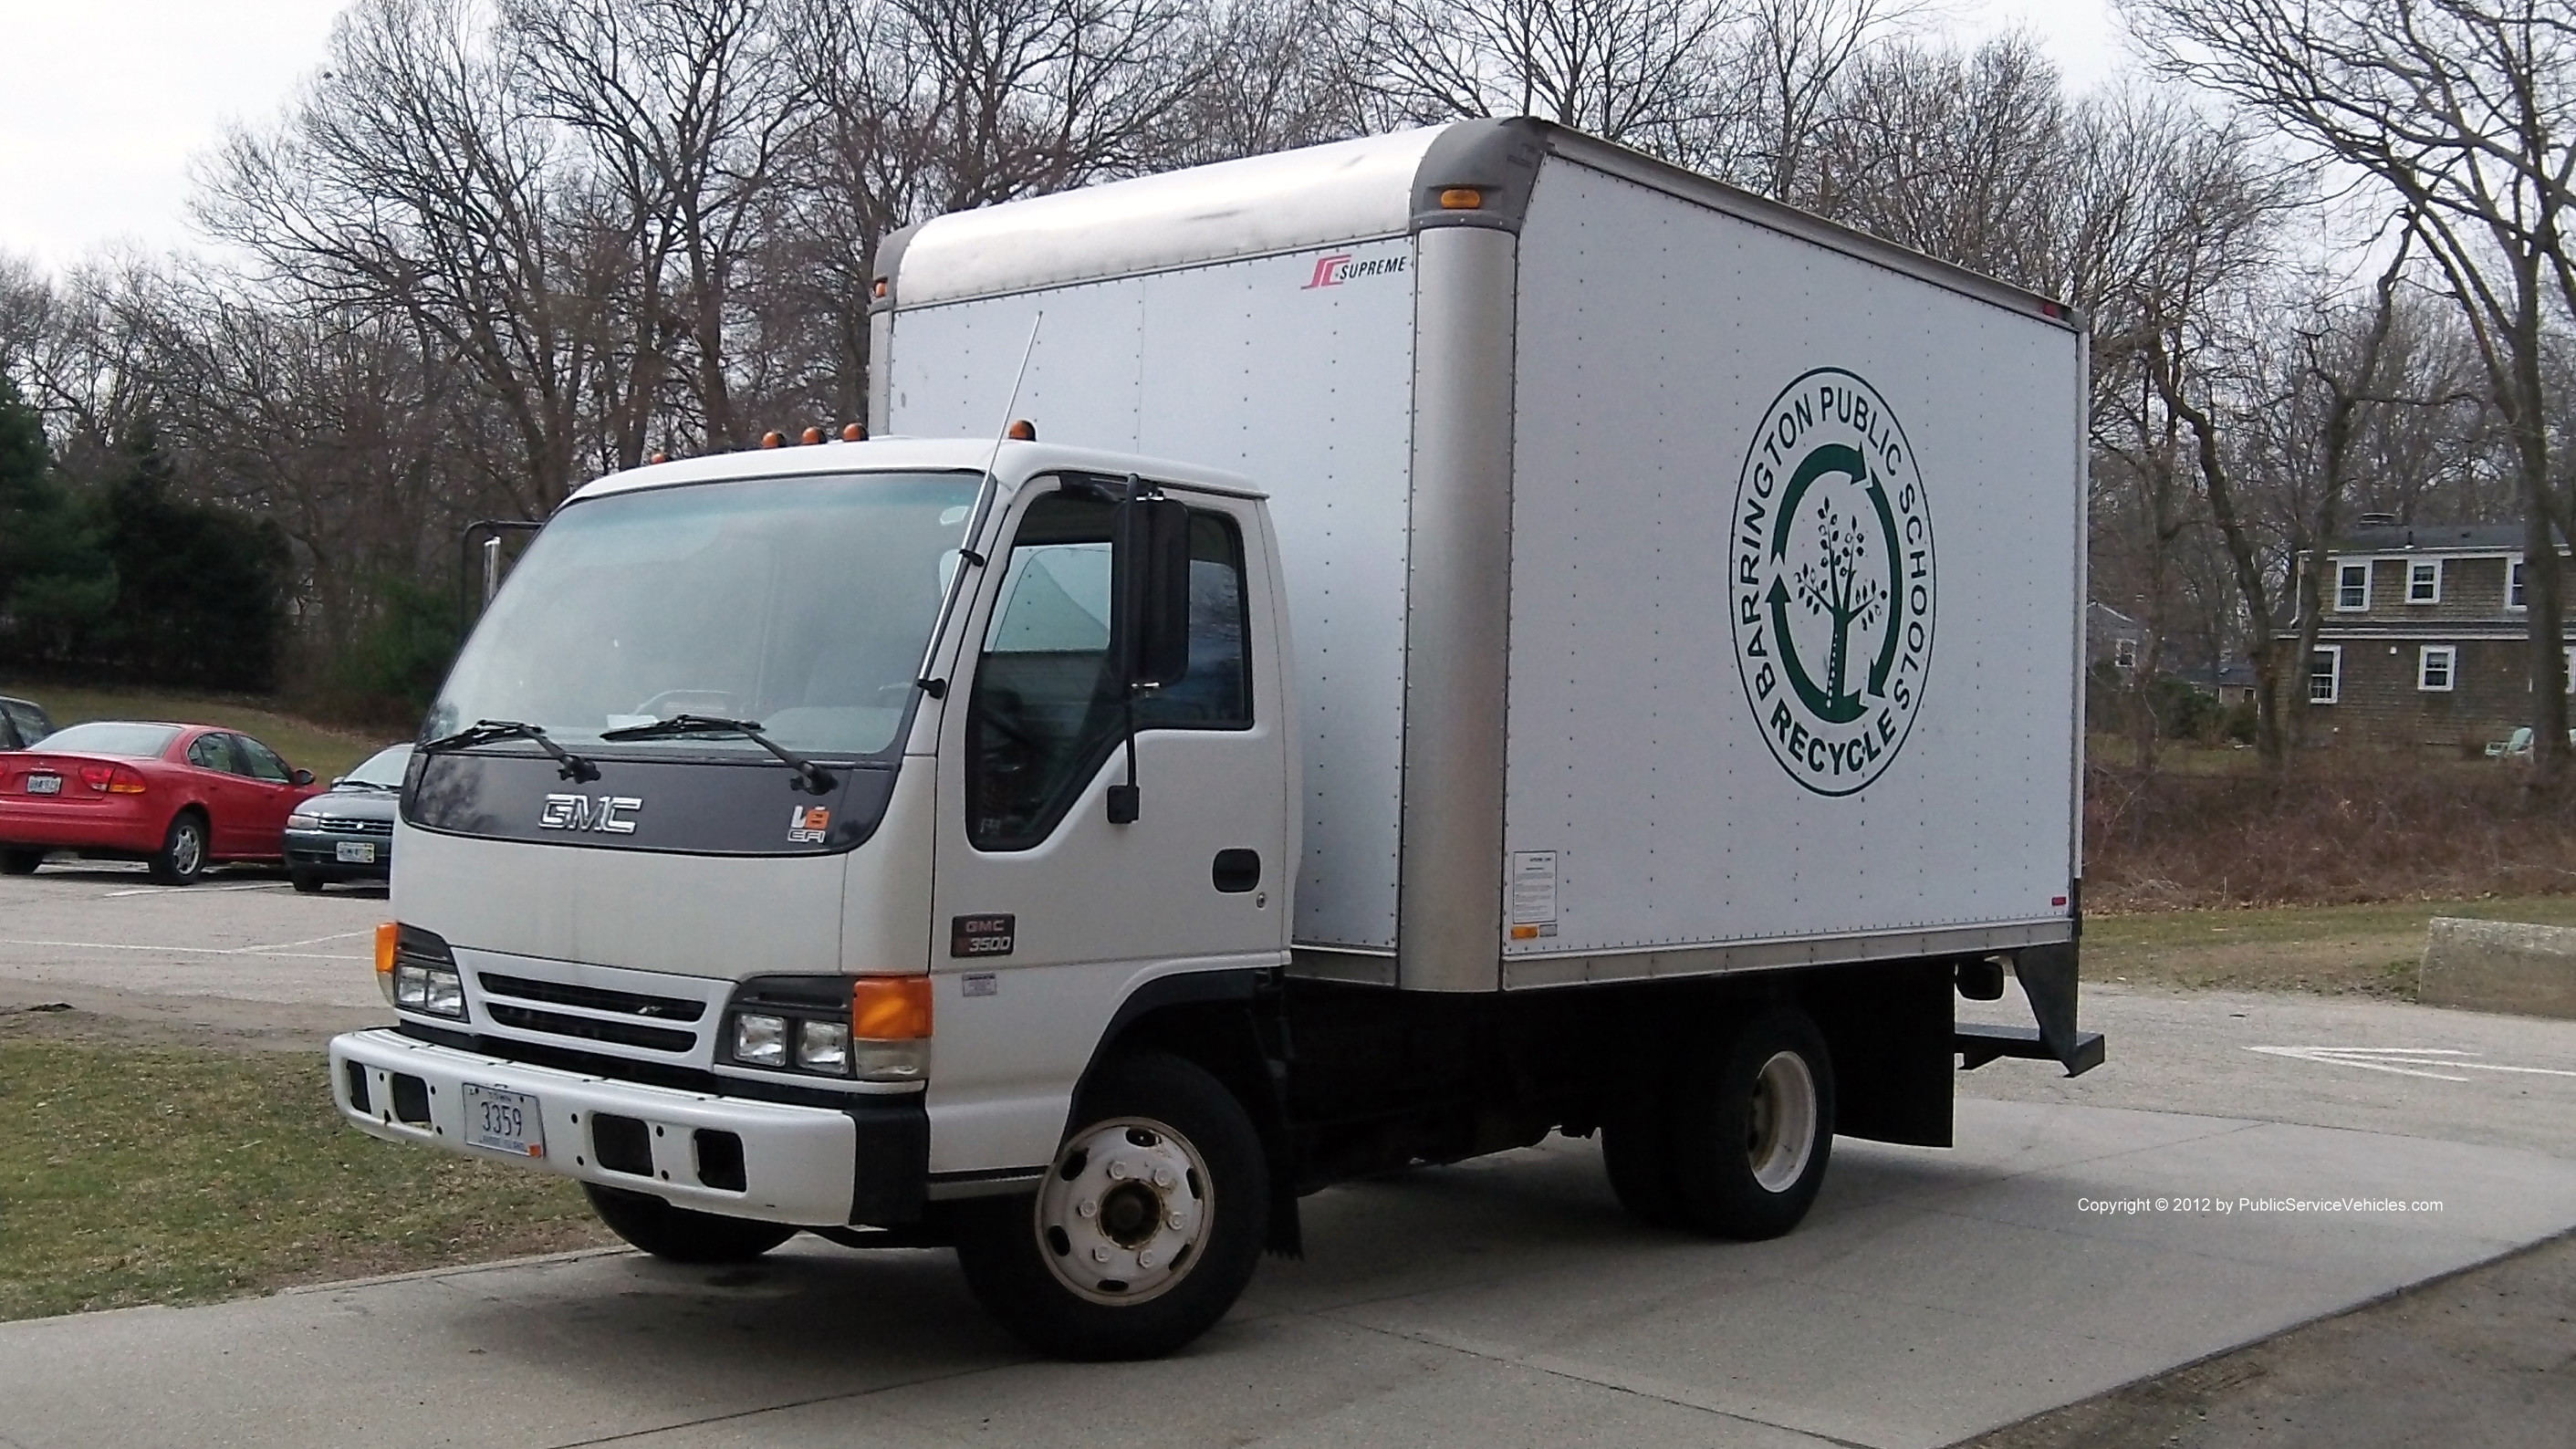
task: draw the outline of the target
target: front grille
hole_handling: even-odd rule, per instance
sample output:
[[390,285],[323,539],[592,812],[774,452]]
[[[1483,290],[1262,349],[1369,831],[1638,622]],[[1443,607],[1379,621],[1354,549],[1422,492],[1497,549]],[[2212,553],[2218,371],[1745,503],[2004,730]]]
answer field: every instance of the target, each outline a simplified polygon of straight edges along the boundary
[[388,819],[364,819],[321,816],[316,821],[317,829],[335,833],[391,837],[394,824]]
[[485,994],[661,1020],[696,1021],[704,1014],[707,1005],[700,1001],[532,979],[486,971],[477,974]]
[[695,1032],[567,1015],[486,1001],[485,1009],[492,1022],[510,1028],[673,1053],[686,1053],[696,1044]]

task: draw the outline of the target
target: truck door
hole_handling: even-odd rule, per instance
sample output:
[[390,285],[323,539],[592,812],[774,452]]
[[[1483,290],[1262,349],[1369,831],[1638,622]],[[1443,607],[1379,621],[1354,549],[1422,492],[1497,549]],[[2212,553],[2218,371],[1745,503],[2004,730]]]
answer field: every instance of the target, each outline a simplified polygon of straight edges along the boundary
[[1073,1086],[1122,1000],[1154,976],[1277,965],[1285,959],[1289,881],[1285,715],[1275,672],[1277,630],[1259,512],[1245,500],[1191,496],[1191,642],[1186,676],[1136,702],[1139,818],[1110,823],[1107,790],[1126,779],[1125,721],[1108,660],[1111,503],[1040,479],[1024,489],[991,560],[980,610],[970,619],[973,677],[953,682],[942,730],[933,955],[938,983],[931,1093],[933,1173],[990,1171],[1045,1164],[1060,1137]]

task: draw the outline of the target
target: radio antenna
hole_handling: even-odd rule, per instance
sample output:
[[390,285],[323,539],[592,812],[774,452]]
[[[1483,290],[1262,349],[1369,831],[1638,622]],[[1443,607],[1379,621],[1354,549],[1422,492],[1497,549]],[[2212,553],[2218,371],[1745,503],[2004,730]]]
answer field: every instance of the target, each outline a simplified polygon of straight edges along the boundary
[[1039,309],[1033,318],[1031,329],[1010,391],[985,472],[985,482],[991,483],[1001,447],[1008,437],[1017,403],[1043,322],[1043,310]]
[[[999,452],[1008,437],[1017,403],[1045,315],[1041,308],[1036,314],[983,473],[974,514],[966,523],[965,542],[972,544],[993,501]],[[933,699],[945,698],[948,681],[931,673],[949,614],[954,610],[965,574],[962,566],[951,580],[942,603],[939,622],[926,649],[921,673],[914,684]],[[957,549],[960,565],[982,568],[988,560],[969,546]]]

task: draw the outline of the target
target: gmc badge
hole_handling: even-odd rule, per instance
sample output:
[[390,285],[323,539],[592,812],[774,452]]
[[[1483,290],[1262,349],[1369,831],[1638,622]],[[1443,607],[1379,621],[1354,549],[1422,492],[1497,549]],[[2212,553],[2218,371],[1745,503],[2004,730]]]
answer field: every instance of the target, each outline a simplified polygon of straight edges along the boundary
[[1010,956],[1014,949],[1015,915],[1003,914],[960,915],[952,918],[951,956],[955,958]]

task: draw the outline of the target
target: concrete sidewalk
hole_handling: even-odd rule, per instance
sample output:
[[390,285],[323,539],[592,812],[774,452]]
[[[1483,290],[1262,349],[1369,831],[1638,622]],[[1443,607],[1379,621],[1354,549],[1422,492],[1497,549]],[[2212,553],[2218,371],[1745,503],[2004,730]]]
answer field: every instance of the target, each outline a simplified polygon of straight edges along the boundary
[[[1809,1224],[1773,1244],[1716,1245],[1637,1229],[1611,1203],[1592,1144],[1555,1139],[1538,1149],[1331,1191],[1308,1201],[1306,1260],[1267,1263],[1241,1308],[1194,1349],[1163,1363],[1084,1367],[1031,1361],[979,1314],[944,1252],[849,1252],[806,1240],[749,1269],[688,1271],[620,1252],[448,1271],[189,1310],[142,1309],[0,1325],[0,1442],[26,1449],[79,1445],[917,1445],[1463,1444],[1938,1445],[2167,1369],[2576,1226],[2576,1164],[2529,1151],[2294,1125],[2064,1105],[1961,1101],[1958,1149],[1944,1152],[1846,1142]],[[2177,1211],[2180,1198],[2439,1201],[2440,1211]],[[2088,1211],[2088,1203],[2146,1202],[2135,1214]]]

